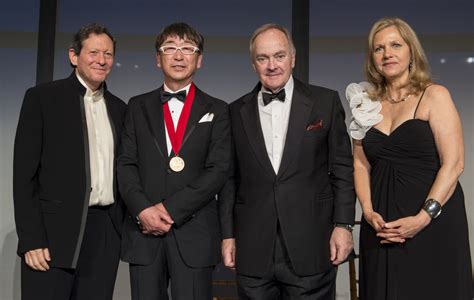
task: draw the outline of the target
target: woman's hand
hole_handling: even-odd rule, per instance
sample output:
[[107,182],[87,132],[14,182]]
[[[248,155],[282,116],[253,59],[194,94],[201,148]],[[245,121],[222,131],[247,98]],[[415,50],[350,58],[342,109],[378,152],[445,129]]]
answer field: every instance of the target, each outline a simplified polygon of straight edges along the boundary
[[385,223],[385,222],[381,215],[374,211],[369,211],[371,212],[365,213],[363,214],[364,218],[374,229],[377,233],[381,232],[384,227]]
[[390,222],[384,224],[382,231],[377,233],[377,236],[383,239],[381,242],[382,244],[393,243],[403,243],[406,239],[413,238],[431,222],[431,217],[423,210],[416,214],[418,215],[401,218],[397,220]]

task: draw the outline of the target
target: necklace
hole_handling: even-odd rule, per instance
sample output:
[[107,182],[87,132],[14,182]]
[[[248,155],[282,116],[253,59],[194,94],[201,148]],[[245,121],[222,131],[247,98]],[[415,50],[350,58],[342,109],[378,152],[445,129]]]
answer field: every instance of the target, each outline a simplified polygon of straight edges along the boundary
[[403,102],[409,99],[412,95],[413,94],[409,94],[397,100],[393,98],[389,98],[389,100],[390,102],[395,104],[398,103]]

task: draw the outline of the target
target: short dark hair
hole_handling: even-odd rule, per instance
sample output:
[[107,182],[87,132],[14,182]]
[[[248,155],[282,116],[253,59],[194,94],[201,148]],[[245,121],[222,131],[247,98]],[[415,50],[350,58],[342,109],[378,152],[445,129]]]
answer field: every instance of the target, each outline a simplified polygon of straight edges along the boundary
[[73,50],[76,55],[79,55],[81,51],[83,46],[83,42],[92,34],[100,35],[101,34],[105,34],[112,40],[114,53],[115,54],[116,43],[115,39],[106,27],[96,23],[91,23],[80,28],[78,32],[74,36],[71,44],[69,48]]
[[185,23],[180,22],[176,23],[173,23],[167,26],[160,32],[156,38],[155,44],[155,48],[158,53],[159,49],[168,37],[173,36],[177,36],[182,39],[186,38],[187,39],[195,43],[195,44],[199,49],[201,54],[203,52],[204,42],[204,37],[199,33],[192,27]]

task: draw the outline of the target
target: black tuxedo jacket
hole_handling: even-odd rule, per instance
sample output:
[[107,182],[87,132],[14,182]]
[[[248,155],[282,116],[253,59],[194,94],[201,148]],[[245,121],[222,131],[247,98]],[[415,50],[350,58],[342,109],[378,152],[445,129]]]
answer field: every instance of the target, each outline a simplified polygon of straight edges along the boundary
[[[170,171],[162,106],[159,95],[162,88],[135,97],[130,100],[122,137],[122,146],[118,161],[118,169],[119,187],[130,214],[124,223],[122,239],[122,259],[131,263],[145,265],[152,263],[156,256],[156,251],[162,242],[162,237],[142,234],[134,219],[143,210],[155,204],[162,202],[175,222],[172,228],[181,256],[187,265],[193,267],[204,267],[214,265],[220,260],[220,240],[221,240],[217,208],[216,195],[226,180],[228,175],[231,158],[230,124],[227,104],[206,94],[197,88],[179,155],[185,160],[185,168],[180,172]],[[214,114],[212,122],[199,122],[206,113]]]
[[[85,227],[91,188],[90,177],[88,134],[83,98],[86,90],[73,72],[70,77],[28,89],[21,110],[15,140],[13,174],[13,192],[16,227],[19,239],[18,250],[19,256],[32,249],[49,248],[52,260],[50,265],[54,267],[75,268],[80,250]],[[104,95],[115,144],[116,151],[127,105],[105,88]],[[123,217],[123,205],[117,191],[114,177],[114,194],[115,202],[109,212],[119,234]]]
[[353,224],[355,215],[355,199],[353,183],[353,166],[350,141],[347,134],[344,118],[344,111],[337,92],[321,87],[306,85],[295,79],[293,96],[285,145],[281,163],[278,174],[275,173],[267,153],[258,113],[257,96],[261,88],[260,84],[251,92],[230,105],[232,132],[235,149],[235,175],[226,185],[222,192],[221,219],[224,238],[236,237],[236,267],[238,273],[253,276],[263,276],[272,261],[278,221],[294,271],[300,276],[310,275],[327,270],[332,267],[330,260],[329,242],[334,223],[342,223]]

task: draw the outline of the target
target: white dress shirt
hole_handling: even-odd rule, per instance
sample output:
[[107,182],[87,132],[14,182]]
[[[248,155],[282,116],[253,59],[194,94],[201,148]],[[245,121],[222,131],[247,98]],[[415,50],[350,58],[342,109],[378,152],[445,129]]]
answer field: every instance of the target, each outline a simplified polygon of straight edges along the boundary
[[263,103],[262,92],[272,92],[263,87],[258,94],[258,109],[267,153],[276,174],[278,173],[284,149],[286,138],[291,107],[294,84],[292,76],[291,75],[284,87],[286,96],[284,102],[275,99],[266,106]]
[[[168,101],[168,105],[171,113],[172,119],[174,126],[174,130],[176,131],[179,120],[182,110],[184,106],[184,102],[181,101],[174,97]],[[164,90],[167,92],[173,93],[177,93],[184,90],[186,91],[186,95],[189,95],[188,94],[191,84],[189,84],[183,88],[176,91],[173,91],[164,84]],[[168,156],[170,155],[172,151],[172,147],[171,143],[166,126],[166,122],[165,124],[166,140],[167,144]]]
[[91,191],[89,201],[89,206],[97,205],[102,206],[108,205],[114,203],[113,186],[114,146],[113,135],[103,94],[103,88],[93,91],[89,88],[81,77],[76,73],[77,78],[86,89],[84,97],[84,105],[87,125],[89,148],[90,164],[91,186]]

